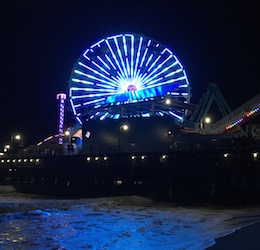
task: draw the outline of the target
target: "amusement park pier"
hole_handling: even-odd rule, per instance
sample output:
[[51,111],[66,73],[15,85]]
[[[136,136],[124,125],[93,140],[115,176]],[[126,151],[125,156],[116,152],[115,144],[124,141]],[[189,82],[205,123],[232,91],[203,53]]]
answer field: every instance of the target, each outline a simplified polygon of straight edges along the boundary
[[[198,104],[192,104],[192,93],[188,75],[179,59],[170,48],[151,38],[137,34],[123,33],[102,38],[83,51],[73,68],[70,76],[68,93],[58,93],[59,106],[58,132],[41,141],[36,145],[25,148],[18,145],[14,151],[15,140],[8,153],[1,155],[0,170],[0,184],[11,184],[21,192],[36,193],[72,197],[88,197],[136,194],[151,197],[155,199],[186,203],[249,204],[260,203],[260,127],[257,123],[257,116],[260,112],[260,93],[236,109],[232,111],[217,85],[210,82]],[[74,126],[64,129],[64,119],[66,112],[65,105],[69,106],[76,122]],[[209,118],[214,103],[221,118],[215,121]]]

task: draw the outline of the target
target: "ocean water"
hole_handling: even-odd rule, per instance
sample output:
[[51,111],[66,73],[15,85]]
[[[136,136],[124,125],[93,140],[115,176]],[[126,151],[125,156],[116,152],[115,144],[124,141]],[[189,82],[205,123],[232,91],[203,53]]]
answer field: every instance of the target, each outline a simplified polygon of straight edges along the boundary
[[240,228],[260,221],[260,209],[256,207],[235,209],[217,209],[201,207],[183,207],[168,203],[155,203],[148,199],[137,196],[132,196],[86,199],[68,200],[54,199],[45,197],[19,194],[11,187],[1,186],[0,191],[0,249],[136,249],[204,249],[214,244],[216,238],[229,234]]

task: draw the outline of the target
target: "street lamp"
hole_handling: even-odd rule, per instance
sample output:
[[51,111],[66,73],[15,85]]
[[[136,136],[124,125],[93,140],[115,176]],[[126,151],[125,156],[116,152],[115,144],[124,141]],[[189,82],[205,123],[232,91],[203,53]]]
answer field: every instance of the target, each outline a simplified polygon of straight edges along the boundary
[[126,131],[129,129],[128,125],[126,124],[122,124],[122,125],[118,127],[119,133],[118,149],[118,153],[120,153],[121,147],[121,130]]
[[21,140],[21,135],[20,134],[16,134],[14,138],[16,140]]
[[3,150],[4,150],[4,153],[6,153],[10,150],[11,146],[8,144],[6,145],[5,146]]
[[205,123],[209,124],[211,121],[210,117],[206,117],[205,119]]
[[168,105],[171,104],[171,100],[170,99],[166,99],[165,103]]
[[70,134],[69,130],[65,131],[65,136],[69,136]]
[[69,156],[70,154],[70,153],[74,151],[73,145],[72,142],[71,134],[70,129],[72,128],[67,128],[69,129],[65,131],[65,136],[69,137],[68,138],[68,145],[67,143],[68,151]]
[[123,126],[122,124],[122,129],[124,130],[128,130],[128,125],[124,124]]
[[17,132],[13,132],[11,135],[11,140],[10,145],[5,145],[8,147],[4,147],[8,150],[6,151],[10,151],[11,155],[13,155],[17,153],[18,153],[19,149],[22,149],[20,148],[24,147],[24,139],[22,135],[21,134]]

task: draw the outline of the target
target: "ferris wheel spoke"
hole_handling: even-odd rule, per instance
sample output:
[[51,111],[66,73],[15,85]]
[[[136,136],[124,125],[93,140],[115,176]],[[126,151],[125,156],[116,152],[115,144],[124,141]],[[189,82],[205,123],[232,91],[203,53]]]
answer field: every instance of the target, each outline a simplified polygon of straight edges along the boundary
[[153,56],[153,54],[151,54],[148,59],[145,65],[147,67],[149,64]]
[[111,60],[108,56],[109,55],[105,54],[106,59],[107,59],[114,69],[115,70],[117,70],[115,66]]
[[112,83],[96,77],[92,75],[81,72],[82,71],[75,70],[74,72],[77,74],[85,76],[91,79],[96,80],[96,81],[105,83],[113,87],[116,87],[116,83]]
[[123,38],[123,45],[126,58],[127,56],[127,48],[126,39],[124,35]]
[[116,63],[116,64],[118,67],[118,68],[123,76],[124,76],[124,73],[120,66],[120,65],[116,57],[116,56],[113,51],[107,39],[106,42],[106,43],[112,55],[112,57]]
[[118,54],[122,64],[123,68],[126,78],[128,78],[128,76],[126,68],[122,57],[121,50],[120,51],[118,44],[116,36],[114,39],[116,46]]
[[103,65],[109,69],[110,70],[112,69],[107,65],[109,64],[105,63],[105,61],[99,56],[97,56],[98,60],[103,63]]
[[134,36],[130,34],[125,35],[131,38],[131,50],[130,48],[131,54],[131,63],[130,67],[131,71],[131,79],[133,76],[133,67],[134,67],[133,65],[134,61],[133,63],[134,57]]
[[86,84],[90,85],[94,85],[94,83],[92,82],[87,81],[75,78],[72,78],[73,83],[74,82]]
[[139,62],[140,52],[142,44],[143,39],[141,36],[140,39],[137,53],[136,58],[135,68],[134,73],[134,77],[135,79],[138,64]]
[[183,69],[179,68],[181,69],[177,69],[177,70],[170,73],[166,75],[165,74],[165,78],[169,78],[167,77],[172,76],[178,73],[183,71]]
[[142,67],[146,57],[148,50],[148,46],[145,50],[145,51],[141,60],[140,69]]
[[90,67],[86,65],[81,62],[78,62],[79,65],[91,71],[97,75],[103,77],[101,78],[105,78],[107,81],[112,82],[114,81],[110,80],[112,79],[104,75],[96,70],[95,70]]
[[[168,58],[161,63],[148,75],[147,76],[144,80],[144,83],[147,79],[151,78],[151,77],[154,73],[160,69],[161,69],[162,66],[172,58],[172,56],[171,54]],[[169,69],[170,68],[164,68],[164,70],[163,68],[159,74],[156,74],[159,75],[162,73],[163,73]]]
[[157,62],[161,57],[161,56],[160,54],[148,69],[148,72],[152,69]]
[[83,105],[87,106],[86,105],[94,104],[98,102],[104,101],[106,99],[104,98],[99,98],[101,99],[97,99],[83,103]]
[[110,75],[110,73],[108,72],[103,68],[99,65],[93,61],[91,61],[92,63],[93,64],[101,70],[108,75]]
[[99,97],[104,96],[111,95],[111,93],[99,93],[97,94],[92,94],[77,96],[75,96],[71,99],[84,99],[88,98]]

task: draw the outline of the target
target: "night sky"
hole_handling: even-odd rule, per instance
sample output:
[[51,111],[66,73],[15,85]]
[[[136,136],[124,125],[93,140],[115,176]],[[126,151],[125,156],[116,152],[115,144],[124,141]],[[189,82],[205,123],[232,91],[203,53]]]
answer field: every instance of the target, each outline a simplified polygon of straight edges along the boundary
[[[25,136],[27,145],[36,143],[57,131],[58,103],[55,98],[58,91],[68,91],[68,83],[73,66],[84,50],[89,46],[104,37],[118,33],[130,32],[145,35],[155,39],[168,46],[179,58],[187,72],[192,89],[193,96],[191,102],[197,104],[209,82],[217,83],[231,108],[234,109],[260,92],[260,7],[247,1],[241,4],[236,1],[225,1],[229,4],[222,4],[218,1],[150,1],[140,0],[108,1],[94,0],[50,1],[0,0],[0,47],[1,79],[0,104],[0,147],[7,143],[13,131],[19,131]],[[71,124],[72,120],[67,114],[67,125]]]

